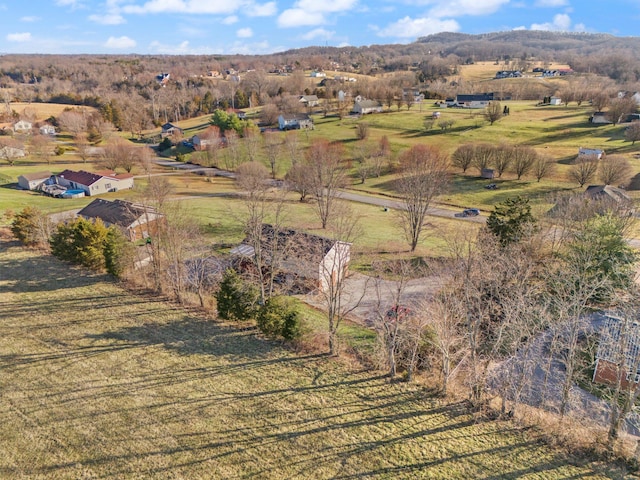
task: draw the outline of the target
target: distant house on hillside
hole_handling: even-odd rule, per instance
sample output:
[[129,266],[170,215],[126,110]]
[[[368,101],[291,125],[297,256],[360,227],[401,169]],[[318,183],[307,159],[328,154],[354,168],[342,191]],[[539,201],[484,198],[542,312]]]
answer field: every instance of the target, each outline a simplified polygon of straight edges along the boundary
[[495,76],[494,78],[496,79],[513,78],[517,78],[522,77],[522,73],[517,70],[513,70],[515,71],[498,71]]
[[484,93],[486,94],[458,95],[457,94],[455,104],[457,107],[466,108],[477,109],[486,108],[490,102],[494,100],[494,93]]
[[114,172],[107,171],[96,173],[92,173],[84,171],[78,171],[66,170],[54,176],[56,184],[71,189],[84,191],[85,195],[90,196],[110,192],[133,188],[134,182],[133,176],[129,174],[117,174]]
[[161,137],[163,138],[171,136],[174,136],[178,134],[183,136],[183,129],[169,122],[167,122],[161,126]]
[[28,173],[18,176],[18,183],[20,187],[26,190],[36,190],[49,179],[52,175],[52,173],[48,171],[40,171],[42,172]]
[[598,160],[602,159],[605,154],[604,150],[600,149],[594,149],[579,147],[578,157],[589,157],[594,158]]
[[562,99],[559,97],[551,96],[549,99],[549,105],[557,106],[562,104]]
[[14,132],[19,133],[30,133],[32,129],[32,123],[24,120],[20,120],[13,125],[13,128]]
[[314,129],[314,125],[313,121],[309,115],[305,114],[281,114],[278,118],[279,130],[306,129]]
[[607,113],[605,112],[594,112],[590,118],[589,117],[589,122],[595,124],[610,124],[612,123]]
[[317,96],[315,95],[304,95],[299,98],[299,102],[303,104],[304,106],[309,107],[314,107],[318,105],[319,104],[319,100]]
[[99,218],[106,226],[115,225],[120,228],[130,241],[135,241],[157,235],[159,222],[163,220],[164,216],[151,207],[122,200],[109,201],[102,199],[96,199],[78,212],[78,216],[94,221]]
[[49,124],[44,124],[39,127],[39,131],[41,135],[55,135],[56,132],[55,127]]
[[[263,259],[268,267],[276,269],[276,273],[288,278],[294,284],[296,280],[311,281],[314,287],[326,292],[330,286],[343,279],[348,273],[351,249],[351,243],[331,239],[286,228],[279,230],[268,224],[263,224],[260,241],[263,254]],[[232,254],[240,258],[251,258],[256,254],[249,238],[245,239],[242,244],[231,250]],[[279,258],[273,259],[270,252],[279,251]]]
[[383,106],[379,101],[363,99],[355,102],[352,112],[359,115],[363,115],[375,113],[381,113],[383,110]]

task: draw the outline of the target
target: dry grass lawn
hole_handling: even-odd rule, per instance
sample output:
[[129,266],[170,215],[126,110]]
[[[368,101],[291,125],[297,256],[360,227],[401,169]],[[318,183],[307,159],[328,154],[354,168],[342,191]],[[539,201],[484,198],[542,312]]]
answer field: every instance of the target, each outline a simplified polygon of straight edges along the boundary
[[471,479],[526,478],[582,479],[616,477],[616,469],[585,462],[544,445],[534,431],[523,431],[511,423],[475,421],[462,404],[443,404],[418,385],[389,384],[378,373],[347,366],[323,355],[297,354],[258,337],[254,329],[238,328],[177,308],[160,300],[131,295],[101,275],[91,275],[5,241],[0,246],[0,478],[296,478],[305,479],[406,478]]
[[79,106],[67,105],[63,104],[43,103],[12,102],[10,105],[10,109],[21,115],[25,114],[25,110],[35,112],[36,121],[42,121],[52,116],[58,117],[60,113],[69,108],[83,110],[90,112],[96,111],[93,107]]

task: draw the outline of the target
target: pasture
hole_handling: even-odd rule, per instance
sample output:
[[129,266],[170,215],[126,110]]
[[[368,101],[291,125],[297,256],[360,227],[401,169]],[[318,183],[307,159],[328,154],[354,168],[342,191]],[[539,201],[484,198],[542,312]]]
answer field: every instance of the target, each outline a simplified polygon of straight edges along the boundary
[[377,373],[314,352],[296,353],[277,343],[260,338],[253,327],[220,323],[197,312],[180,309],[160,299],[130,294],[103,276],[90,274],[2,239],[0,243],[0,366],[4,374],[0,377],[0,476],[7,478],[233,478],[277,479],[434,478],[460,479],[535,478],[573,479],[622,478],[622,473],[612,466],[598,465],[547,446],[535,430],[521,428],[510,422],[484,421],[469,414],[464,402],[450,404],[417,385],[401,383],[390,384]]

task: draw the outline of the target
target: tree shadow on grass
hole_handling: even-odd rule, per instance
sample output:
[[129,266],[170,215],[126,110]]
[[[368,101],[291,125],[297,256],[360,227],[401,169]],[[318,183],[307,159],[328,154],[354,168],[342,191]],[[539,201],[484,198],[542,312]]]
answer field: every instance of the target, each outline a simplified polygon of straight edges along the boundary
[[97,274],[80,267],[57,260],[46,254],[33,250],[33,256],[27,257],[22,255],[18,258],[13,258],[2,256],[3,251],[8,246],[6,242],[2,242],[3,246],[0,250],[0,280],[5,282],[0,288],[0,293],[20,293],[52,291],[68,288],[75,288],[89,285],[112,278],[105,274]]

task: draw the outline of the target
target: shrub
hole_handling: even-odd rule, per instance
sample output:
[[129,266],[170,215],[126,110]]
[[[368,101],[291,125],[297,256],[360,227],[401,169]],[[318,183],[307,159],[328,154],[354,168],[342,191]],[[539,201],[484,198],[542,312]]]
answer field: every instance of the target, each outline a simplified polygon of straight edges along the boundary
[[160,143],[158,147],[158,152],[162,152],[169,149],[174,145],[169,137],[165,137]]
[[48,240],[50,232],[50,223],[47,216],[42,212],[36,208],[31,206],[27,206],[19,213],[14,216],[11,226],[12,234],[22,243],[29,246],[45,245]]
[[281,337],[287,340],[295,340],[301,336],[301,322],[300,313],[294,300],[288,297],[282,296],[276,296],[268,299],[263,307],[259,311],[256,320],[258,328],[266,335],[272,337]]
[[255,309],[258,299],[258,293],[256,288],[243,281],[237,273],[232,269],[227,269],[224,274],[218,291],[215,296],[216,297],[218,314],[222,319],[243,321],[253,318],[255,313]]
[[54,152],[56,156],[61,156],[66,152],[66,148],[62,146],[59,145],[55,147]]

